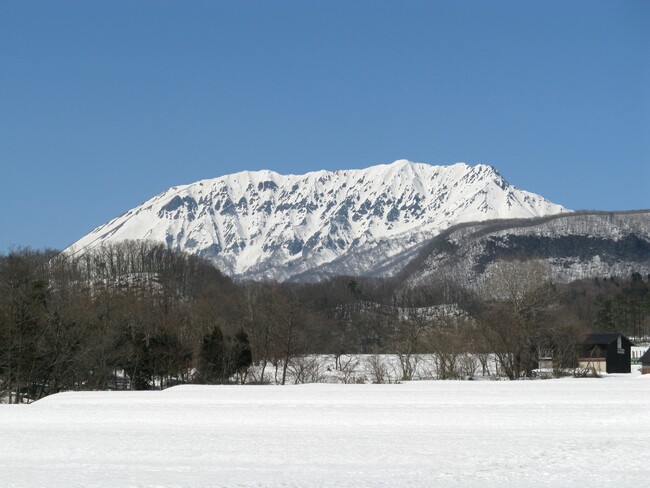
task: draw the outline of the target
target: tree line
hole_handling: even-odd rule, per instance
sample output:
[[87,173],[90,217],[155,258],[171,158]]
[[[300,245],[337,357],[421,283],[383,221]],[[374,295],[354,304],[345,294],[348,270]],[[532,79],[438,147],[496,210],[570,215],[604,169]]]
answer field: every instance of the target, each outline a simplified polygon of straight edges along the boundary
[[[205,260],[149,242],[128,242],[102,247],[77,257],[46,250],[17,249],[0,256],[0,397],[12,402],[37,399],[63,390],[96,389],[147,389],[194,381],[204,383],[287,381],[289,370],[308,355],[329,354],[338,359],[351,354],[395,354],[399,359],[403,379],[411,379],[420,354],[429,353],[436,358],[437,378],[462,377],[462,361],[479,361],[482,370],[490,374],[489,359],[496,365],[496,373],[514,379],[532,375],[541,350],[552,350],[558,369],[570,364],[586,323],[575,309],[577,296],[551,282],[541,263],[512,261],[499,263],[481,290],[468,290],[445,279],[410,288],[397,280],[339,277],[317,283],[234,282]],[[643,314],[639,320],[648,325],[648,307]],[[636,276],[633,287],[636,294],[640,285]]]

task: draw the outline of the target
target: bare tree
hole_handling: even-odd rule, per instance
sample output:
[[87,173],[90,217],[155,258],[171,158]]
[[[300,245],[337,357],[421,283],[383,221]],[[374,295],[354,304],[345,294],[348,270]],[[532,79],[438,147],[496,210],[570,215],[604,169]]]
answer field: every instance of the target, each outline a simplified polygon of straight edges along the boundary
[[388,368],[384,360],[377,354],[373,354],[368,356],[367,355],[365,362],[371,378],[372,383],[377,384],[382,384],[390,381],[391,378],[389,373]]
[[323,381],[325,369],[320,356],[300,355],[291,358],[289,362],[288,370],[293,379],[295,384],[306,383],[319,383]]
[[551,280],[543,261],[498,261],[492,269],[483,289],[484,307],[478,317],[481,334],[497,359],[502,372],[510,379],[517,379],[523,376],[530,377],[537,363],[539,349],[551,347],[559,340],[557,326],[560,295],[558,289]]

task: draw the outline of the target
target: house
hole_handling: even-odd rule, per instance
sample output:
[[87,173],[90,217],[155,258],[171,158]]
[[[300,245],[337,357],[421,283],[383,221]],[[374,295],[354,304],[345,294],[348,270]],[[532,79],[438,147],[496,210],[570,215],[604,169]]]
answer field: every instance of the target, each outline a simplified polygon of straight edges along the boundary
[[538,369],[553,369],[553,347],[539,347],[538,350]]
[[640,364],[640,359],[650,347],[646,346],[640,346],[636,345],[632,347],[631,355],[632,365],[639,364]]
[[599,333],[586,335],[579,352],[579,368],[592,369],[597,372],[616,373],[631,373],[631,348],[633,344],[628,338],[619,333]]
[[639,360],[641,364],[641,373],[644,374],[650,374],[650,349],[648,349],[639,359]]

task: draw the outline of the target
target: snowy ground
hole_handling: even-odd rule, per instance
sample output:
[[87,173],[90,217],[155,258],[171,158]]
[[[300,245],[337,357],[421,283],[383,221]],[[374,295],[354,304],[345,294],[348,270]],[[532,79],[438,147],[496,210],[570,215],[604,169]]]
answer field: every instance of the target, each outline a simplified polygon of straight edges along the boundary
[[537,381],[437,381],[384,385],[315,384],[288,386],[183,386],[155,392],[109,392],[65,393],[49,397],[30,405],[0,405],[0,485],[4,487],[323,487],[542,486],[638,486],[650,480],[650,375],[642,377],[632,374],[593,379],[569,379]]

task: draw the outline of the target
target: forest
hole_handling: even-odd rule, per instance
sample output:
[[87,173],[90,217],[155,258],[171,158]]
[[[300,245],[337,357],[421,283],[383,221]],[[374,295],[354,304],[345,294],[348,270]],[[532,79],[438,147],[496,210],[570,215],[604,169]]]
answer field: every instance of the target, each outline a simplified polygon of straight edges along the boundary
[[650,276],[603,277],[562,285],[552,282],[541,261],[501,261],[484,285],[471,291],[445,279],[409,288],[398,279],[373,279],[342,276],[316,283],[236,282],[199,257],[171,251],[164,246],[145,242],[123,242],[74,257],[51,250],[16,249],[0,256],[0,397],[9,402],[31,401],[63,390],[141,389],[162,388],[181,383],[268,383],[271,370],[278,383],[285,384],[289,368],[299,368],[301,359],[315,355],[333,355],[337,368],[342,367],[340,358],[353,354],[373,355],[392,354],[399,359],[401,379],[411,379],[418,355],[431,354],[435,361],[437,379],[467,378],[462,361],[473,361],[485,374],[489,359],[497,365],[496,374],[513,380],[534,376],[540,351],[552,351],[557,375],[575,363],[576,346],[587,331],[619,331],[632,338],[647,339],[650,335]]

